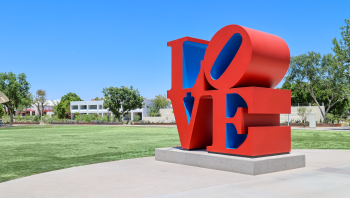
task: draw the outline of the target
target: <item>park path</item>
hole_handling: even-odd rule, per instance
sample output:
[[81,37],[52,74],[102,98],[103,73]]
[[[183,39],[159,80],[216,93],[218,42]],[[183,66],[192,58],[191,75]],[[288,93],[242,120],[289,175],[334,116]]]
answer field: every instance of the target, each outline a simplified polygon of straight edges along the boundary
[[6,182],[0,184],[0,198],[7,198],[62,198],[123,197],[201,197],[350,197],[350,150],[293,150],[292,153],[306,153],[306,167],[297,169],[261,175],[253,176],[175,164],[155,161],[153,157],[140,158],[116,161],[71,168],[35,175]]

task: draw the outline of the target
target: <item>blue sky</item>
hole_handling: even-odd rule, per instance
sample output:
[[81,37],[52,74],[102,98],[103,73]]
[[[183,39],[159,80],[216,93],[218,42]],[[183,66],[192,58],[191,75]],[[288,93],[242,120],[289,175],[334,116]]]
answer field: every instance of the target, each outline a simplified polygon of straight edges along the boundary
[[97,96],[102,97],[102,88],[112,86],[133,86],[138,89],[144,97],[151,98],[158,94],[165,94],[171,85],[171,49],[165,45],[169,41],[186,36],[209,40],[221,28],[230,24],[236,24],[273,34],[282,37],[290,47],[291,55],[297,55],[310,51],[315,51],[323,53],[331,53],[332,41],[334,37],[340,38],[340,26],[344,25],[344,19],[350,18],[350,1],[236,1],[232,0],[226,1],[217,0],[213,1],[116,1],[93,0],[55,1],[32,1],[2,0],[0,4],[0,72],[25,73],[31,85],[31,93],[41,88],[47,91],[49,99],[57,99],[69,92],[77,93],[83,100],[89,100]]

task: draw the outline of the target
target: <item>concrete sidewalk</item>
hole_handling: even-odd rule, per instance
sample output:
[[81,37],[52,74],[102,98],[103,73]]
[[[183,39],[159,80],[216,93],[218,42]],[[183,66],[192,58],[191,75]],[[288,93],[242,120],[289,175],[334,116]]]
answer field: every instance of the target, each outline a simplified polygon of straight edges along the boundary
[[323,131],[327,131],[334,132],[332,131],[346,132],[350,132],[350,127],[318,127],[314,128],[304,127],[291,127],[292,130],[314,130]]
[[0,184],[0,198],[15,198],[20,197],[41,198],[48,197],[53,198],[62,197],[66,198],[113,197],[350,197],[350,150],[293,150],[292,153],[306,153],[306,167],[292,170],[256,176],[252,176],[234,173],[155,161],[153,157],[141,158],[109,162],[77,167],[40,174],[6,182]]

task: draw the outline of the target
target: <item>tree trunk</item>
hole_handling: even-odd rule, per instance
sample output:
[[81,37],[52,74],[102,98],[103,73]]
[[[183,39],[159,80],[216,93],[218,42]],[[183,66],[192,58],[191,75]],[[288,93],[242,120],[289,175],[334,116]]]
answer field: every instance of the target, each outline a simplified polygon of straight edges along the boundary
[[10,110],[9,109],[10,115],[10,122],[13,122],[13,112]]
[[325,108],[325,115],[324,122],[325,124],[327,120],[325,119],[327,119],[327,115],[331,107],[331,105],[332,107],[335,103],[332,105],[331,104],[331,102],[329,102],[329,107],[328,105],[327,111]]
[[324,121],[323,121],[325,124],[326,120],[326,115],[327,113],[325,109],[325,112],[323,112],[321,107],[316,98],[314,94],[312,84],[310,84],[310,88],[307,88],[307,89],[311,94],[312,97],[319,108],[320,111],[322,116],[323,116]]

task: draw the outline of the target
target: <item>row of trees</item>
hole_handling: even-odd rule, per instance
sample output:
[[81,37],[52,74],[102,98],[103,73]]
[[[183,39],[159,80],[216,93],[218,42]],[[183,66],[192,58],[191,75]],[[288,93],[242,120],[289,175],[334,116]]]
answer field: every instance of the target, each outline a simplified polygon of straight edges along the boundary
[[26,79],[26,74],[22,73],[17,76],[17,75],[11,72],[7,73],[0,73],[0,90],[9,98],[9,102],[3,104],[1,110],[3,115],[4,113],[3,107],[7,110],[12,122],[13,122],[13,117],[17,109],[30,106],[32,103],[32,96],[29,92],[30,86]]
[[[308,103],[307,104],[311,103],[312,106],[317,106],[310,92],[304,89],[300,89],[298,84],[294,83],[286,82],[282,85],[281,89],[285,89],[290,90],[292,94],[291,103],[295,105],[298,103],[304,104]],[[328,112],[338,117],[345,117],[349,115],[350,107],[350,101],[348,97],[345,97],[344,99],[336,103],[332,106],[330,108]],[[327,98],[327,89],[320,84],[316,84],[313,88],[314,88],[314,93],[315,97],[319,103],[320,105],[324,104],[326,109],[329,107],[328,102],[329,102]]]
[[[102,92],[105,97],[101,98],[96,97],[95,100],[104,100],[104,104],[103,108],[108,109],[115,115],[113,119],[118,118],[118,121],[121,121],[121,117],[126,115],[132,110],[138,108],[142,108],[144,104],[143,103],[144,98],[140,95],[139,91],[131,86],[130,88],[123,86],[119,87],[121,88],[116,87],[112,87],[104,88]],[[57,114],[59,119],[70,118],[71,114],[70,107],[70,101],[84,101],[76,94],[71,92],[61,97],[61,101],[53,106],[55,114]],[[43,97],[42,103],[46,106],[46,92]]]
[[[48,105],[47,94],[45,90],[38,90],[34,95],[29,92],[30,86],[26,79],[26,75],[24,73],[17,75],[11,72],[7,73],[0,73],[0,89],[11,100],[7,103],[3,104],[5,106],[0,106],[0,117],[2,117],[4,113],[4,109],[6,109],[12,123],[16,111],[22,112],[33,105],[37,108],[39,112],[44,111],[44,107]],[[122,87],[109,87],[102,90],[104,97],[100,98],[96,97],[95,100],[104,100],[104,104],[103,108],[108,109],[115,115],[114,118],[118,118],[119,121],[133,109],[143,108],[144,104],[144,99],[140,94],[138,90],[131,87],[120,86]],[[77,94],[71,92],[61,97],[61,101],[53,105],[54,112],[60,119],[69,118],[71,117],[70,108],[70,101],[83,101]],[[169,105],[170,101],[166,100],[165,96],[159,95],[154,99],[154,105],[150,107],[153,114],[159,113],[159,109]]]
[[[335,37],[333,40],[333,45],[332,49],[335,54],[328,54],[322,55],[317,52],[310,52],[296,56],[291,57],[290,67],[285,78],[286,81],[282,88],[292,90],[292,102],[309,102],[312,100],[319,108],[325,124],[326,122],[327,114],[331,112],[341,115],[349,112],[348,98],[350,81],[350,20],[346,19],[345,21],[346,25],[341,27],[341,39],[337,40]],[[325,110],[322,110],[321,105],[323,101],[325,105]]]
[[[33,105],[36,106],[39,111],[43,110],[44,106],[47,106],[47,95],[45,90],[38,90],[34,95],[29,92],[30,86],[29,82],[26,79],[26,75],[23,73],[17,75],[11,72],[7,73],[0,73],[0,89],[10,100],[9,102],[5,103],[0,106],[0,118],[5,113],[4,108],[9,116],[12,123],[16,111],[24,111]],[[104,108],[108,108],[119,120],[133,109],[142,108],[144,104],[144,98],[140,95],[139,91],[131,86],[130,88],[123,86],[119,87],[112,87],[104,88],[102,92],[104,94],[104,98],[95,98],[99,100],[104,100]],[[61,119],[63,119],[70,116],[70,101],[83,101],[76,93],[69,93],[61,97],[61,101],[53,106],[55,114]]]

